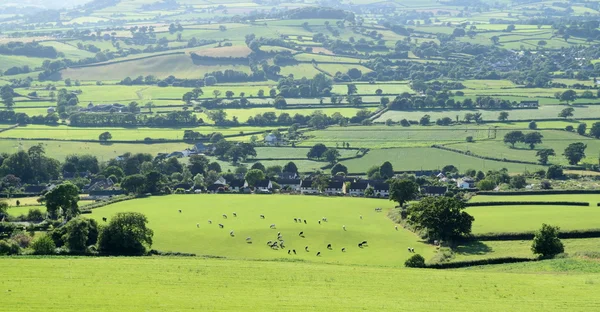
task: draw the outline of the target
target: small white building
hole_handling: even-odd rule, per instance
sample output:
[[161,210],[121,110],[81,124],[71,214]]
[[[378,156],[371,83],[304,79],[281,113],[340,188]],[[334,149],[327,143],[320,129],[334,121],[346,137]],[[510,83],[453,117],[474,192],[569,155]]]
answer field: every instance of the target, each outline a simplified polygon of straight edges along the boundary
[[385,198],[389,197],[389,184],[382,182],[378,182],[380,183],[369,183],[369,186],[373,188],[375,196],[376,197],[381,197]]
[[311,180],[306,179],[301,181],[300,190],[301,194],[307,194],[311,195],[320,193],[319,192],[318,189],[313,187],[312,184],[313,181]]
[[56,108],[54,107],[49,107],[48,106],[47,111],[48,114],[52,114],[56,112]]
[[466,177],[468,178],[463,178],[458,180],[457,183],[457,187],[461,189],[470,189],[475,188],[475,181],[471,178]]
[[269,134],[265,136],[264,141],[267,145],[276,145],[279,143],[279,139],[274,134],[270,133]]

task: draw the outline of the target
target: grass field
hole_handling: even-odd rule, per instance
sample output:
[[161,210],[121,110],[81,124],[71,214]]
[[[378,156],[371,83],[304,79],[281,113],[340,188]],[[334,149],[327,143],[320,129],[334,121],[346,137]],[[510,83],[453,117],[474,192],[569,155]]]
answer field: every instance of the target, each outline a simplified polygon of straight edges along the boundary
[[[476,260],[479,259],[508,257],[528,257],[533,258],[535,257],[531,250],[532,241],[478,241],[468,244],[459,246],[454,249],[455,257],[452,261]],[[596,238],[590,238],[586,239],[566,239],[560,240],[564,243],[565,253],[572,255],[581,252],[600,252],[600,239]]]
[[[355,198],[330,198],[306,196],[302,197],[283,195],[172,195],[168,196],[140,199],[118,203],[93,210],[92,217],[99,220],[103,217],[111,217],[115,212],[130,211],[142,212],[149,218],[149,227],[155,231],[153,248],[164,251],[194,252],[198,254],[240,259],[289,259],[340,264],[356,264],[382,266],[401,266],[410,255],[405,246],[412,246],[428,260],[433,254],[434,247],[419,242],[418,237],[409,231],[395,231],[393,222],[387,218],[385,211],[395,204],[386,200]],[[265,245],[267,241],[277,239],[277,231],[283,235],[287,249],[295,249],[299,255],[288,256],[284,250],[273,250]],[[293,222],[294,217],[309,221],[306,225]],[[358,248],[357,244],[365,240],[369,242],[369,247]],[[376,207],[385,208],[383,213],[373,212]],[[245,237],[252,237],[253,244],[246,244]],[[316,223],[323,217],[328,218],[328,222]],[[268,228],[270,224],[277,224],[277,230]],[[330,242],[333,246],[333,251],[325,248]],[[229,230],[235,230],[235,237],[230,237]],[[224,230],[217,227],[218,222],[224,224]],[[305,239],[298,236],[300,231],[304,231]],[[319,258],[314,255],[319,251],[323,254]],[[342,247],[348,248],[344,254],[340,251]],[[260,213],[266,215],[264,220],[259,218]],[[304,246],[309,246],[310,252],[305,252]],[[230,215],[228,219],[223,219],[222,214]],[[238,217],[233,217],[232,212],[237,212]],[[342,225],[346,225],[347,231],[342,230]],[[214,220],[211,225],[207,220]]]
[[[600,308],[596,295],[600,288],[600,274],[564,274],[560,273],[536,274],[479,271],[475,269],[443,271],[329,265],[325,264],[226,260],[190,258],[1,258],[0,265],[4,268],[2,281],[3,307],[8,311],[26,311],[37,309],[59,311],[103,311],[107,310],[152,311],[230,310],[261,311],[271,310],[284,311],[309,310],[313,311],[396,310],[426,311],[437,310],[472,311],[505,311],[519,309],[530,311],[592,311]],[[32,287],[46,296],[31,296]],[[77,291],[87,296],[73,296]],[[50,279],[61,283],[46,283]]]
[[[0,55],[0,70],[4,71],[10,68],[15,66],[22,67],[26,65],[30,67],[31,71],[37,67],[41,66],[44,60],[43,58],[38,58],[22,56],[12,55]],[[11,78],[8,75],[7,78]]]
[[479,202],[501,202],[524,201],[566,201],[585,202],[589,202],[592,206],[596,206],[597,203],[600,202],[600,194],[548,194],[546,195],[518,195],[514,196],[490,195],[478,195],[471,198],[470,202],[476,203]]
[[530,206],[506,205],[508,206],[470,207],[465,210],[475,218],[472,229],[473,233],[519,232],[532,231],[539,229],[543,223],[559,226],[563,231],[599,228],[600,226],[597,221],[600,216],[600,208],[595,206],[586,207],[550,205]]
[[[305,158],[310,149],[306,148],[288,148],[266,147],[256,147],[255,149],[257,153],[257,158]],[[338,149],[339,154],[340,152],[340,157],[351,157],[356,155],[358,151],[354,150]],[[322,164],[325,165],[325,163]]]
[[372,165],[379,165],[386,161],[390,161],[396,171],[440,170],[446,165],[454,165],[462,172],[468,169],[486,170],[498,170],[505,168],[512,172],[522,172],[526,170],[533,171],[541,166],[519,164],[485,160],[443,150],[423,147],[416,147],[414,148],[402,148],[380,149],[371,150],[368,154],[361,158],[341,162],[348,167],[349,172],[354,173],[366,172]]
[[592,278],[585,281],[586,284],[591,284],[595,282],[593,276],[600,272],[600,263],[595,259],[588,259],[585,257],[577,257],[573,258],[548,260],[533,262],[518,263],[487,266],[475,266],[461,269],[460,271],[502,272],[514,274],[525,273],[537,276],[548,274],[575,275],[579,274],[582,275],[584,274]]

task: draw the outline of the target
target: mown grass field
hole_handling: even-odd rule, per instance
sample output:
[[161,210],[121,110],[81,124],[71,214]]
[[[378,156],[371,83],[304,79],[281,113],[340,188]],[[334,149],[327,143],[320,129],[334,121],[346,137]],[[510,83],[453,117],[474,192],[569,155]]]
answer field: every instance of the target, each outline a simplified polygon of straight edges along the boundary
[[[305,158],[310,149],[306,148],[300,148],[278,147],[256,147],[255,149],[257,153],[257,158]],[[356,156],[358,151],[338,148],[339,153],[341,158],[348,157]],[[325,163],[322,164],[325,165]]]
[[372,165],[380,165],[386,161],[390,161],[396,171],[440,170],[447,165],[454,165],[462,172],[468,169],[486,170],[499,170],[505,168],[512,172],[516,172],[520,173],[526,170],[533,171],[542,167],[541,166],[502,162],[481,159],[448,151],[438,149],[423,147],[408,148],[373,149],[366,155],[361,158],[341,162],[348,167],[349,172],[354,173],[366,172]]
[[460,271],[498,272],[516,274],[520,274],[525,273],[537,276],[549,274],[574,275],[582,275],[590,277],[584,282],[587,284],[593,284],[597,281],[593,278],[600,272],[600,264],[597,258],[588,258],[584,255],[576,257],[532,262],[506,264],[487,266],[476,266],[464,268],[459,270]]
[[[1,258],[0,264],[4,268],[2,282],[3,308],[9,311],[29,311],[34,308],[52,311],[97,311],[116,310],[139,311],[183,311],[200,310],[263,311],[268,310],[287,311],[310,310],[314,311],[393,310],[429,311],[434,310],[477,311],[505,311],[519,309],[530,311],[592,311],[600,308],[596,295],[600,288],[600,274],[533,274],[459,270],[445,271],[345,266],[298,262],[294,263],[186,258]],[[32,287],[45,296],[31,296]],[[85,296],[74,296],[73,293],[85,293]],[[48,280],[61,282],[48,284]]]
[[512,196],[504,195],[478,195],[471,198],[470,202],[476,203],[481,202],[498,202],[531,201],[549,201],[547,202],[557,201],[589,202],[593,206],[600,202],[600,194],[549,194],[545,195],[518,195]]
[[[406,248],[410,246],[429,260],[434,252],[433,246],[421,243],[416,235],[401,228],[396,232],[393,222],[387,218],[386,211],[394,206],[393,202],[378,199],[273,195],[171,195],[122,202],[93,210],[91,217],[101,221],[102,216],[110,219],[116,212],[135,211],[144,213],[149,218],[149,227],[155,231],[153,248],[162,251],[192,252],[200,255],[221,256],[237,259],[257,259],[270,260],[283,258],[292,261],[308,261],[341,264],[353,264],[400,267],[410,255]],[[278,231],[282,234],[286,247],[282,250],[273,250],[266,245],[268,240],[276,241]],[[365,240],[369,242],[369,247],[360,248],[356,245]],[[294,222],[294,218],[307,219],[307,224]],[[297,255],[287,255],[289,249],[296,249]],[[373,210],[378,207],[384,208],[384,213],[378,213]],[[252,244],[245,243],[248,236],[252,238]],[[325,217],[329,222],[316,222]],[[270,229],[270,224],[276,224],[277,229]],[[327,244],[332,244],[332,251],[326,248]],[[225,224],[223,230],[218,227],[219,223]],[[299,237],[300,231],[304,232],[305,238]],[[233,229],[235,237],[228,235]],[[309,246],[309,252],[305,252],[305,246]],[[221,214],[227,214],[228,218],[224,219]],[[238,217],[233,217],[233,212],[237,213]],[[262,213],[266,219],[259,218]],[[315,256],[320,250],[321,256]]]
[[465,210],[475,218],[472,228],[473,233],[521,232],[534,231],[540,228],[543,223],[559,226],[563,230],[578,230],[600,228],[598,220],[600,217],[600,207],[592,206],[587,207],[573,206],[547,205],[531,206],[508,205],[504,206],[470,207]]

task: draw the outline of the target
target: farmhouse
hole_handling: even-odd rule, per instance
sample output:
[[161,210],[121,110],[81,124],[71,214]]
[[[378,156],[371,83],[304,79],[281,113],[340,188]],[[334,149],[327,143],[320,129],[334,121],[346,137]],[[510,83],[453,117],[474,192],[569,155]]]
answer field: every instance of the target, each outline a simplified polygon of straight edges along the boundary
[[422,195],[427,196],[431,196],[435,197],[442,196],[446,194],[448,188],[444,186],[422,186],[419,188]]
[[345,183],[343,187],[343,192],[348,195],[353,196],[364,196],[365,191],[369,185],[368,182],[359,181],[357,182],[353,182]]
[[470,189],[475,188],[475,182],[472,178],[466,177],[468,178],[463,178],[458,180],[457,183],[457,187],[463,189]]
[[56,111],[55,107],[48,107],[47,109],[47,113],[50,114],[52,114],[56,112]]
[[195,144],[193,150],[197,153],[205,153],[207,150],[207,148],[204,143],[200,142]]
[[217,192],[221,193],[225,191],[227,185],[227,181],[222,177],[219,177],[213,184],[207,187],[207,192],[213,193],[217,193]]
[[375,196],[376,197],[383,197],[385,198],[389,196],[389,184],[388,184],[384,182],[371,182],[370,181],[369,186],[373,188]]
[[327,194],[328,195],[343,195],[343,189],[344,183],[341,181],[330,181],[325,189],[323,193]]
[[277,138],[277,136],[271,133],[267,134],[264,139],[265,144],[270,145],[277,145],[281,143],[280,139]]
[[279,177],[276,181],[281,187],[282,189],[286,189],[293,192],[298,192],[300,189],[301,184],[301,180],[299,179],[293,179],[295,178],[289,179]]
[[23,193],[30,194],[40,195],[49,191],[50,191],[56,187],[56,185],[52,184],[48,185],[29,185],[24,187]]
[[312,186],[313,180],[309,179],[305,179],[301,181],[300,190],[301,194],[317,194],[319,193],[318,189],[317,189]]
[[[258,181],[255,185],[255,193],[271,193],[272,189],[273,188],[272,183],[269,179],[265,179],[265,180]],[[244,185],[244,187],[248,187],[248,185],[247,180]]]
[[230,191],[237,192],[243,191],[246,189],[245,182],[243,179],[235,179],[233,180],[232,180],[227,183]]

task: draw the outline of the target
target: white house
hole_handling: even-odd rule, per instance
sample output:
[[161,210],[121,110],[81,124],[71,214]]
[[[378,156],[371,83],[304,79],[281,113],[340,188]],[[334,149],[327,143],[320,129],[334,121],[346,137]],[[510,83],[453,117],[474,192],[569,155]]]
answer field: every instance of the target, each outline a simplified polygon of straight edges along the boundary
[[290,179],[280,178],[275,181],[279,184],[282,189],[285,188],[289,189],[289,191],[296,192],[300,191],[301,184],[301,180],[299,179]]
[[331,181],[331,183],[330,181],[325,189],[324,188],[324,193],[330,195],[342,195],[343,193],[343,189],[344,183],[341,181]]
[[368,187],[368,183],[366,182],[362,182],[358,181],[360,182],[352,182],[344,184],[343,188],[344,193],[351,196],[364,196],[365,191]]
[[50,114],[55,113],[56,111],[55,107],[48,107],[47,109],[47,113]]
[[312,185],[313,181],[308,179],[306,179],[301,181],[300,190],[301,194],[317,194],[319,193],[318,189],[314,188]]
[[269,134],[265,136],[264,141],[267,145],[276,145],[279,143],[279,139],[274,134],[270,133]]
[[463,189],[470,189],[475,188],[475,182],[472,178],[468,178],[467,176],[467,178],[463,178],[458,180],[457,183],[457,187]]
[[[255,185],[255,193],[270,193],[273,188],[272,183],[270,180],[266,179],[264,180],[258,181]],[[248,182],[246,180],[244,183],[244,188],[248,188],[249,186]]]
[[373,183],[369,183],[369,186],[373,188],[375,196],[376,197],[389,197],[389,184],[381,182],[371,182]]

